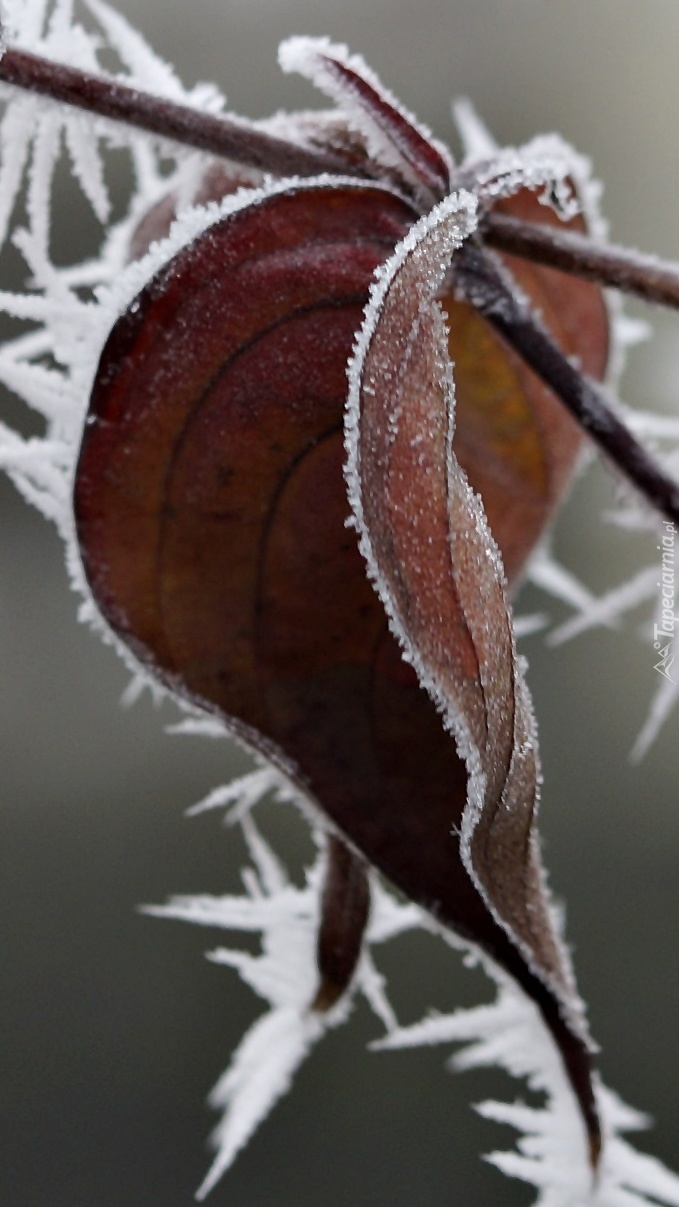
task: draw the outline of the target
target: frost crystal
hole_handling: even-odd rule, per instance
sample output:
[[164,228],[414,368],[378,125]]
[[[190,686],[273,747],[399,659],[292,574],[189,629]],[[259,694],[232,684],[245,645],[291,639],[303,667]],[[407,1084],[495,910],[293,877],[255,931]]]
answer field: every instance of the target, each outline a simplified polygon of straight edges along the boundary
[[[217,1154],[197,1196],[204,1199],[281,1096],[288,1091],[295,1072],[325,1034],[347,1021],[357,996],[363,996],[386,1032],[370,1045],[373,1051],[448,1045],[465,1045],[449,1060],[451,1071],[498,1066],[542,1098],[542,1105],[486,1101],[476,1108],[485,1117],[508,1125],[519,1134],[512,1150],[490,1154],[487,1159],[505,1174],[536,1187],[535,1207],[643,1207],[650,1202],[679,1207],[679,1180],[658,1161],[638,1153],[624,1136],[646,1125],[647,1120],[599,1084],[596,1097],[605,1129],[604,1158],[595,1184],[592,1180],[581,1119],[557,1052],[536,1008],[499,969],[470,946],[454,941],[472,963],[480,962],[498,990],[496,1001],[479,1007],[430,1017],[408,1027],[400,1027],[386,993],[373,952],[384,943],[417,929],[432,931],[435,924],[414,905],[399,903],[377,883],[366,945],[350,994],[326,1017],[309,1011],[315,981],[315,939],[323,859],[321,851],[299,887],[293,884],[251,818],[256,772],[224,790],[223,803],[230,805],[229,818],[241,825],[253,864],[243,872],[246,892],[240,896],[174,898],[165,906],[148,908],[153,915],[260,936],[260,953],[254,956],[236,947],[218,948],[208,958],[235,971],[268,1007],[248,1032],[210,1095],[210,1104],[223,1115],[211,1139]],[[261,791],[272,785],[261,779]]]
[[233,1162],[237,1154],[282,1095],[289,1089],[295,1072],[325,1034],[348,1020],[355,996],[361,994],[384,1027],[395,1031],[397,1023],[369,948],[425,924],[421,911],[411,904],[399,904],[377,884],[365,948],[350,991],[325,1015],[309,1009],[317,983],[316,940],[319,916],[319,893],[325,866],[322,834],[317,834],[319,853],[301,888],[295,886],[254,823],[251,812],[256,800],[273,786],[283,799],[290,791],[275,772],[263,771],[245,777],[195,807],[194,811],[229,804],[229,820],[241,827],[253,865],[242,873],[246,890],[244,896],[174,898],[165,907],[148,907],[148,913],[261,936],[261,951],[257,956],[232,948],[218,948],[209,957],[216,963],[236,969],[244,982],[268,1004],[268,1011],[257,1020],[234,1054],[230,1066],[210,1094],[210,1104],[224,1114],[212,1137],[217,1156],[197,1195],[202,1199]]
[[[373,957],[373,948],[412,929],[433,930],[433,924],[416,906],[400,904],[377,883],[367,940],[352,986],[339,1005],[324,1016],[310,1010],[316,976],[315,939],[324,856],[320,853],[300,886],[294,884],[255,824],[251,810],[264,793],[295,800],[296,792],[278,773],[265,768],[209,795],[194,811],[228,807],[231,819],[241,827],[251,857],[241,896],[177,898],[152,913],[261,936],[260,954],[220,947],[210,958],[236,971],[268,1007],[238,1049],[210,1099],[223,1116],[214,1136],[215,1161],[198,1194],[206,1195],[292,1081],[296,1069],[326,1032],[346,1021],[356,996],[363,995],[387,1032],[381,1048],[462,1042],[468,1046],[454,1059],[457,1068],[497,1064],[545,1096],[542,1108],[485,1102],[482,1114],[509,1124],[520,1133],[515,1150],[490,1158],[500,1169],[537,1187],[539,1207],[639,1207],[648,1201],[679,1206],[679,1180],[629,1146],[622,1136],[641,1120],[602,1087],[597,1093],[607,1135],[599,1181],[592,1185],[579,1114],[553,1045],[534,1006],[489,963],[484,966],[499,988],[496,1003],[400,1029]],[[220,216],[265,194],[254,189],[207,208],[189,208],[207,158],[144,134],[2,87],[6,106],[0,129],[0,245],[16,213],[22,216],[11,238],[26,262],[30,280],[23,292],[0,292],[0,309],[31,327],[0,348],[0,379],[44,419],[44,435],[26,439],[0,423],[0,463],[27,499],[54,523],[65,541],[71,579],[83,598],[81,615],[112,641],[89,597],[73,535],[71,484],[83,419],[98,354],[112,324],[158,267]],[[89,71],[99,71],[102,48],[117,54],[121,80],[197,108],[219,113],[225,101],[215,88],[203,86],[190,91],[121,16],[100,0],[84,0],[94,32],[74,18],[71,0],[4,0],[0,13],[8,43]],[[65,150],[70,169],[99,222],[108,223],[112,207],[106,184],[107,148],[126,149],[134,172],[134,185],[124,215],[103,235],[100,249],[85,262],[60,268],[51,259],[50,194],[59,157]],[[559,564],[546,544],[534,557],[529,572],[532,581],[573,609],[574,617],[552,633],[552,641],[564,640],[594,624],[614,625],[627,609],[649,600],[657,607],[657,564],[598,599]],[[572,155],[557,139],[537,140],[525,149],[500,154],[468,104],[455,109],[467,159],[493,159],[482,188],[498,196],[522,182],[559,186],[575,170]],[[171,191],[188,202],[167,239],[134,265],[126,264],[131,234],[148,208]],[[331,78],[314,64],[319,41],[300,38],[284,44],[283,66],[310,74],[335,97]],[[627,413],[636,431],[669,444],[668,464],[678,463],[679,420]],[[642,755],[679,696],[679,686],[664,679],[634,751]],[[386,163],[392,153],[360,109],[344,114]],[[303,138],[314,122],[294,115],[268,124]],[[189,714],[179,727],[188,732],[220,733],[222,727]],[[651,526],[647,516],[631,506],[623,517],[630,527]],[[461,233],[466,234],[474,222],[472,201],[462,201]],[[121,648],[137,677],[133,688],[150,680]],[[555,200],[567,209],[573,198],[557,187]],[[525,630],[545,619],[532,617]]]
[[679,1204],[679,1178],[665,1169],[660,1162],[639,1153],[624,1139],[624,1134],[646,1126],[646,1118],[630,1108],[602,1085],[597,1086],[597,1098],[605,1132],[604,1155],[595,1182],[583,1156],[583,1135],[552,1043],[536,1010],[508,979],[489,966],[485,970],[497,982],[498,996],[493,1004],[430,1019],[388,1035],[373,1047],[391,1049],[437,1044],[463,1043],[467,1045],[451,1059],[451,1068],[460,1070],[488,1066],[501,1066],[512,1076],[526,1080],[530,1090],[544,1096],[543,1106],[529,1106],[519,1101],[510,1104],[487,1100],[476,1108],[485,1117],[509,1125],[521,1134],[514,1151],[490,1153],[488,1160],[507,1175],[527,1182],[539,1190],[534,1207],[640,1207],[650,1201],[670,1205]]

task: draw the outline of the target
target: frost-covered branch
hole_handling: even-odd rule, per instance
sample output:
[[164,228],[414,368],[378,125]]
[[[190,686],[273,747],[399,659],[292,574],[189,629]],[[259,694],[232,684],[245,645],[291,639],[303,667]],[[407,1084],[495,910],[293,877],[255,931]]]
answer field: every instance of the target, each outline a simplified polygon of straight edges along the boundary
[[497,213],[488,213],[482,221],[481,228],[485,243],[495,248],[615,288],[648,302],[679,309],[679,265],[617,245],[605,243],[582,234]]
[[255,169],[285,175],[315,175],[329,170],[351,175],[351,166],[338,156],[302,147],[255,129],[250,122],[239,123],[234,117],[219,116],[151,94],[116,81],[53,62],[41,56],[19,50],[8,49],[0,61],[0,80],[24,90],[114,121],[124,123],[146,132]]
[[656,458],[646,450],[616,413],[615,404],[608,398],[605,390],[582,374],[562,352],[552,338],[536,319],[497,261],[471,240],[460,252],[455,268],[456,276],[465,294],[488,321],[526,361],[569,409],[580,425],[605,453],[609,459],[640,492],[649,503],[675,524],[679,524],[679,484],[663,470]]

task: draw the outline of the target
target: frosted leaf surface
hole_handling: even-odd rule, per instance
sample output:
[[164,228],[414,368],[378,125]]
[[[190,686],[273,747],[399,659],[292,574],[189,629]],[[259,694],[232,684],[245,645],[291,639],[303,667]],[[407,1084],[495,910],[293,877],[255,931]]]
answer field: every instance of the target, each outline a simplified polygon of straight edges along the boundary
[[[49,256],[49,177],[54,158],[54,139],[36,140],[34,154],[40,157],[40,171],[33,174],[28,189],[35,220],[15,237],[28,265],[35,287],[23,294],[0,293],[0,309],[17,318],[34,322],[35,329],[0,347],[0,378],[46,419],[45,438],[33,438],[27,450],[21,437],[0,429],[0,460],[23,495],[57,525],[67,545],[67,561],[74,585],[84,598],[81,614],[108,642],[115,641],[95,608],[85,581],[72,527],[72,477],[82,434],[83,419],[101,350],[116,319],[126,310],[153,273],[182,247],[225,214],[262,196],[261,190],[245,190],[209,207],[189,210],[173,224],[170,235],[161,243],[155,244],[144,258],[131,264],[126,263],[130,238],[140,215],[167,186],[148,147],[133,148],[145,185],[132,197],[126,217],[105,236],[99,258],[62,269],[51,264]],[[157,693],[157,684],[118,642],[119,653],[143,683]],[[96,291],[93,301],[82,301],[78,291],[83,285]],[[45,368],[45,357],[54,361],[54,367]],[[60,128],[53,126],[54,137],[60,137]],[[174,178],[181,176],[180,163]]]
[[489,531],[479,498],[472,493],[452,451],[454,393],[445,325],[434,297],[455,249],[476,225],[474,199],[464,193],[448,198],[410,231],[383,269],[373,290],[349,373],[350,385],[347,424],[347,476],[350,500],[367,565],[404,652],[453,733],[470,775],[461,829],[461,855],[468,872],[491,913],[515,942],[531,969],[552,988],[577,1034],[583,1026],[566,956],[553,929],[533,832],[533,817],[537,801],[539,769],[532,711],[517,659],[499,554]]
[[435,199],[449,191],[452,161],[447,148],[434,139],[431,133],[389,93],[359,55],[351,55],[346,46],[332,43],[328,40],[297,37],[283,42],[279,50],[279,62],[284,71],[299,72],[335,101],[351,126],[366,137],[369,156],[389,168],[394,168],[417,193]]
[[541,201],[552,208],[566,221],[589,207],[585,198],[591,184],[590,163],[557,135],[538,136],[519,148],[509,147],[502,148],[486,161],[474,164],[475,190],[481,204],[512,195],[522,188],[542,189]]

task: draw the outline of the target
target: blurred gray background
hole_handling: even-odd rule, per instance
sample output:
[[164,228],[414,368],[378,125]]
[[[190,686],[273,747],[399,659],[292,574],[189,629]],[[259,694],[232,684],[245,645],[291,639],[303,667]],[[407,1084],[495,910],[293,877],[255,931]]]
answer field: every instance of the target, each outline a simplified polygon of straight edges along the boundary
[[[184,1207],[206,1168],[205,1136],[213,1120],[202,1101],[259,1004],[229,971],[207,965],[201,951],[221,936],[139,916],[134,907],[179,892],[236,890],[242,847],[214,814],[186,821],[182,810],[245,763],[221,744],[163,735],[173,710],[155,710],[146,699],[127,712],[118,707],[127,676],[113,654],[77,623],[56,536],[1,481],[0,583],[0,882],[2,941],[1,1199],[10,1207]],[[119,5],[189,82],[217,79],[236,111],[253,115],[317,102],[308,84],[280,76],[274,59],[278,40],[291,33],[329,34],[360,50],[403,101],[446,139],[451,96],[468,94],[501,141],[518,142],[554,128],[595,159],[614,238],[679,259],[679,69],[679,6],[675,0],[255,0],[124,0]],[[658,682],[650,652],[636,640],[632,623],[625,634],[598,633],[551,652],[538,636],[525,644],[541,734],[545,779],[542,827],[552,885],[567,902],[568,930],[606,1081],[658,1121],[641,1143],[670,1163],[677,1163],[677,872],[679,837],[675,764],[676,716],[641,766],[630,767],[627,756]],[[398,1207],[528,1203],[530,1192],[482,1164],[478,1155],[510,1140],[510,1133],[476,1119],[468,1104],[512,1089],[498,1074],[447,1074],[442,1053],[366,1054],[376,1025],[360,1010],[351,1025],[326,1042],[210,1202],[241,1207],[370,1204]],[[628,538],[592,522],[592,509],[612,499],[604,471],[595,470],[580,487],[558,531],[558,547],[568,565],[598,589],[625,576],[655,541]],[[384,952],[397,1006],[406,1021],[431,1004],[445,1010],[489,996],[487,985],[435,942],[422,938]],[[675,410],[679,401],[679,331],[674,319],[663,319],[652,342],[634,353],[622,387],[627,398],[657,409]],[[292,814],[269,819],[296,861],[307,840]],[[528,593],[520,611],[543,605]]]

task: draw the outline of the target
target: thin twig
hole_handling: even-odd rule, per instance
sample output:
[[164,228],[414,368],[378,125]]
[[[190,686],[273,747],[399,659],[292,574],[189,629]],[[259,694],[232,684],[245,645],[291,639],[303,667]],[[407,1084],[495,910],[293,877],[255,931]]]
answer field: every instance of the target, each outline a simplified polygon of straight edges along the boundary
[[362,175],[357,168],[339,155],[304,148],[227,117],[217,116],[146,93],[113,80],[87,73],[20,50],[8,49],[0,60],[0,80],[59,102],[65,103],[211,154],[279,176],[298,175],[313,176],[328,172],[345,175]]
[[508,215],[490,212],[484,218],[482,228],[484,242],[493,247],[632,294],[652,303],[679,308],[679,267],[617,245],[605,244],[581,234],[551,226],[523,221]]
[[471,302],[553,391],[574,416],[582,428],[599,446],[613,463],[636,487],[651,505],[679,525],[679,484],[669,477],[653,457],[636,439],[615,413],[614,405],[603,387],[584,375],[571,363],[521,299],[509,275],[493,254],[486,251],[479,241],[468,240],[455,257],[455,280]]

